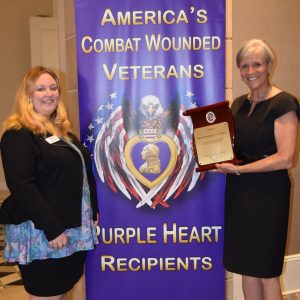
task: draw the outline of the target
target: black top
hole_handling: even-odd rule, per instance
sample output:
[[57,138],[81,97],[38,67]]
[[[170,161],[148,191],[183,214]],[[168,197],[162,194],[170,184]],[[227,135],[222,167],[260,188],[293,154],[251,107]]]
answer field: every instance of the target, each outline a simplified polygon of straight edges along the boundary
[[257,103],[251,115],[248,116],[251,104],[246,95],[241,96],[235,100],[231,108],[233,114],[235,126],[235,148],[236,152],[245,152],[251,154],[273,154],[277,152],[276,142],[274,135],[274,126],[275,120],[284,114],[290,111],[296,111],[299,119],[299,105],[296,98],[285,92],[281,92],[270,99]]
[[[83,178],[82,162],[80,156],[74,149],[61,139],[53,143],[48,143],[45,137],[34,134],[29,130],[23,128],[19,130],[9,130],[4,133],[1,140],[1,153],[6,182],[11,194],[5,201],[1,208],[0,215],[0,222],[3,224],[18,224],[30,219],[37,229],[43,229],[48,240],[52,240],[61,234],[67,228],[72,228],[81,226],[81,213]],[[85,161],[91,197],[91,201],[94,221],[98,211],[98,207],[96,195],[96,185],[92,174],[90,156],[87,150],[78,140],[74,135],[70,133],[71,141],[80,149]]]

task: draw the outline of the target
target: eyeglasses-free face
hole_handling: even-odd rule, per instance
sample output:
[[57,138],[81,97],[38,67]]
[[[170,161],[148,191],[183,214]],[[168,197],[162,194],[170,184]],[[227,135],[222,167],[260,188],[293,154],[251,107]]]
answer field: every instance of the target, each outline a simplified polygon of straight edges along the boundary
[[247,85],[250,89],[252,91],[258,91],[261,89],[265,89],[265,87],[269,85],[269,75],[271,68],[269,63],[264,60],[262,56],[258,54],[254,54],[254,55],[247,57],[244,58],[241,62],[239,67],[240,69],[240,74],[242,79]]
[[31,97],[32,102],[34,111],[45,116],[50,117],[57,107],[58,103],[59,95],[59,91],[56,82],[50,74],[46,73],[40,76],[35,83],[35,87],[34,92]]

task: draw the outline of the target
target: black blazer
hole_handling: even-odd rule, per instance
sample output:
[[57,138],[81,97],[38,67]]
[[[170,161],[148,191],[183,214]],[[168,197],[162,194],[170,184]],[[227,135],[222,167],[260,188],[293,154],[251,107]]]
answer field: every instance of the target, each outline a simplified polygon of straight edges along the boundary
[[[81,215],[83,176],[82,162],[78,153],[70,146],[62,140],[49,144],[42,135],[35,135],[29,130],[23,128],[19,130],[9,130],[4,133],[1,140],[1,154],[6,182],[11,194],[4,202],[0,211],[0,223],[5,224],[19,224],[25,221],[30,220],[34,223],[35,227],[43,230],[48,240],[52,240],[61,234],[67,228],[72,228],[81,226]],[[76,146],[80,149],[85,161],[91,197],[91,201],[93,212],[93,219],[96,220],[98,209],[95,181],[92,174],[90,156],[87,150],[71,132],[69,135]]]

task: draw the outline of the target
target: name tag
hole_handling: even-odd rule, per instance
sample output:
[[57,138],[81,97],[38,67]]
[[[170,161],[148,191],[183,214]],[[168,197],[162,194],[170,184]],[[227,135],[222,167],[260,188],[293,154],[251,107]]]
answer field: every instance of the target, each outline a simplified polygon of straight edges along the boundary
[[45,139],[49,144],[52,144],[59,141],[60,140],[57,136],[53,135],[54,136],[51,136]]

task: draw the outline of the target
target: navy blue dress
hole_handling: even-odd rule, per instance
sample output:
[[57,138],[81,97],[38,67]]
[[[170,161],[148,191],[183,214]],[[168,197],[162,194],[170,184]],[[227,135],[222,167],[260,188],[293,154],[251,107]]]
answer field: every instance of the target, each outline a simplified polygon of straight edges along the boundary
[[[225,229],[223,264],[228,271],[244,275],[262,278],[271,278],[281,276],[286,244],[290,195],[290,181],[287,169],[269,172],[251,173],[244,173],[239,176],[227,174],[226,178]],[[276,143],[274,135],[274,123],[277,118],[291,111],[296,111],[299,119],[299,105],[296,99],[288,93],[281,92],[273,97],[256,105],[252,114],[248,116],[251,104],[246,95],[237,98],[231,107],[235,124],[235,151],[245,163],[257,160],[277,152]]]

